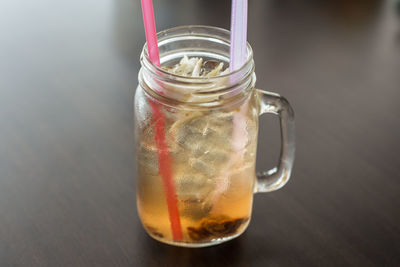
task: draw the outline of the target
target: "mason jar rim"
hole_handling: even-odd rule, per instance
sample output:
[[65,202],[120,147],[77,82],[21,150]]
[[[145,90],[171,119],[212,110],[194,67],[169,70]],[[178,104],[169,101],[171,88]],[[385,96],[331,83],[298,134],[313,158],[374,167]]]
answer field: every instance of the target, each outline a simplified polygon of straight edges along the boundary
[[[201,108],[208,108],[234,104],[244,101],[249,95],[254,88],[256,77],[254,72],[255,68],[252,49],[247,42],[246,53],[246,62],[238,69],[229,73],[212,77],[188,77],[171,73],[152,63],[149,57],[146,44],[145,44],[140,58],[142,67],[139,72],[139,83],[148,95],[164,103],[168,103],[172,105],[185,105],[186,107]],[[165,30],[158,33],[158,44],[161,64],[172,63],[184,56],[209,58],[229,64],[230,58],[230,31],[218,27],[190,25],[177,27]]]
[[[252,63],[253,59],[253,51],[249,43],[246,41],[246,60],[244,64],[239,68],[233,71],[228,72],[228,73],[212,77],[189,77],[168,72],[155,64],[151,61],[148,53],[147,42],[143,46],[141,59],[143,60],[144,57],[146,64],[141,64],[151,71],[154,75],[161,76],[166,76],[171,79],[178,80],[182,82],[195,83],[208,83],[220,79],[235,76],[244,71],[247,66]],[[202,37],[211,36],[224,42],[226,42],[230,47],[230,31],[219,27],[203,25],[186,25],[182,26],[179,26],[163,30],[157,33],[158,44],[162,43],[169,39],[176,38],[179,36],[204,36]],[[208,30],[215,31],[220,33],[221,35],[214,35],[205,32]],[[200,33],[196,32],[192,35],[187,34],[197,30],[204,30],[205,33]],[[179,32],[181,30],[188,30],[188,32],[179,34],[175,34],[175,32]],[[222,36],[224,34],[229,38],[223,38]],[[245,72],[243,76],[246,76],[246,72]]]

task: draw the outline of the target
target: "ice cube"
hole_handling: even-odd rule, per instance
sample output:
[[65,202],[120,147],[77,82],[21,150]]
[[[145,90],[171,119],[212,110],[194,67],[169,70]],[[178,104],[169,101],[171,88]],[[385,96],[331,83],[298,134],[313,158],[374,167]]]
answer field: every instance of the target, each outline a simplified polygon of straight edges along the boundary
[[213,164],[205,161],[203,159],[199,158],[191,158],[189,161],[189,163],[190,167],[199,172],[209,177],[215,177],[216,173],[217,175],[217,170]]
[[211,179],[194,170],[185,169],[181,176],[176,179],[178,195],[181,197],[188,196],[200,199],[204,199],[206,195],[210,193],[215,187]]
[[206,75],[208,77],[213,77],[218,75],[218,73],[219,75],[223,67],[223,63],[221,61],[218,66]]
[[139,167],[143,173],[147,173],[153,175],[157,175],[159,171],[158,160],[158,155],[157,150],[153,149],[148,146],[144,145],[140,145],[138,153],[138,161]]
[[179,203],[182,216],[185,216],[194,219],[205,217],[211,209],[212,206],[211,197],[215,188],[215,184],[212,179],[210,179],[203,175],[197,172],[193,169],[188,168],[182,171],[182,175],[176,180]]
[[224,63],[214,60],[207,60],[203,62],[203,59],[197,57],[189,58],[185,55],[180,61],[179,63],[171,67],[163,66],[163,69],[171,73],[183,76],[190,77],[214,77],[218,75],[225,74],[229,73],[229,68],[226,67],[224,71]]
[[221,111],[220,113],[214,112],[201,116],[188,118],[181,121],[177,121],[171,128],[172,135],[173,135],[176,142],[186,149],[197,155],[202,155],[214,147],[222,149],[229,149],[232,131],[232,115],[227,115]]
[[141,172],[147,173],[153,175],[158,175],[158,158],[157,149],[155,145],[154,136],[154,131],[153,126],[149,123],[143,130],[140,134],[137,154],[138,162],[140,169],[141,167]]

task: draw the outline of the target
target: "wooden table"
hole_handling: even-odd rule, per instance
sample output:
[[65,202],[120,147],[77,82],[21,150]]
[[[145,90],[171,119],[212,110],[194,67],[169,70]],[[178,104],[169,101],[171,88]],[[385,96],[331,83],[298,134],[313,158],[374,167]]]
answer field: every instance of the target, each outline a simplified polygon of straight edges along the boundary
[[[400,266],[400,14],[395,1],[300,1],[250,0],[248,40],[254,48],[259,87],[280,93],[289,99],[296,112],[297,136],[297,156],[291,181],[282,189],[273,193],[256,195],[252,221],[246,233],[234,241],[215,247],[200,249],[184,249],[161,244],[149,238],[142,229],[136,212],[135,195],[135,168],[133,134],[133,97],[136,86],[140,51],[145,41],[139,0],[39,0],[35,1],[3,0],[0,4],[0,266],[360,266]],[[192,0],[156,0],[155,5],[158,30],[185,24],[207,24],[229,28],[230,1]],[[272,116],[262,116],[258,169],[275,166],[279,151],[278,121]]]

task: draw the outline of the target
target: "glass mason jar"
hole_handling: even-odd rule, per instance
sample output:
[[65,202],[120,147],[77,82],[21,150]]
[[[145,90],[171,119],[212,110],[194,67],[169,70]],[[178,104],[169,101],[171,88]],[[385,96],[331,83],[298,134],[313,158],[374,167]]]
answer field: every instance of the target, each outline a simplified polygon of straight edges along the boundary
[[[247,60],[239,70],[211,78],[199,77],[185,77],[172,74],[150,62],[146,44],[141,55],[141,68],[139,74],[139,83],[135,97],[135,128],[137,167],[137,202],[138,212],[143,225],[150,236],[162,242],[179,246],[196,247],[213,245],[235,238],[245,230],[249,223],[252,209],[253,193],[277,190],[287,182],[291,174],[295,148],[294,113],[287,100],[277,94],[255,89],[254,61],[251,47],[247,44]],[[204,26],[183,26],[160,32],[158,37],[161,66],[173,66],[185,55],[189,57],[201,57],[205,60],[214,60],[229,64],[230,34],[228,30]],[[271,113],[279,115],[282,141],[280,161],[277,167],[271,170],[256,174],[255,169],[258,127],[258,116],[265,113]]]

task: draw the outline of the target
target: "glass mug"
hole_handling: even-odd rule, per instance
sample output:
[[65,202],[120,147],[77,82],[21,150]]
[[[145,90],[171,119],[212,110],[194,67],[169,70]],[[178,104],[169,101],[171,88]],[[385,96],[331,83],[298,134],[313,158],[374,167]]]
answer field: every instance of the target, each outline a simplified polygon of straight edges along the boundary
[[[277,94],[255,89],[254,61],[251,47],[247,44],[247,60],[239,70],[211,78],[197,77],[185,77],[169,73],[150,62],[146,44],[141,55],[141,68],[139,74],[139,83],[135,96],[135,131],[137,166],[137,207],[142,224],[150,236],[159,241],[173,245],[189,247],[199,247],[217,244],[237,237],[245,230],[249,223],[252,209],[253,193],[274,191],[282,187],[289,179],[294,159],[295,141],[294,113],[287,100]],[[163,31],[158,34],[160,58],[162,66],[173,66],[185,55],[189,57],[201,57],[205,60],[214,60],[222,62],[227,66],[229,62],[230,34],[227,30],[205,26],[184,26]],[[265,113],[272,113],[279,116],[282,142],[280,160],[278,166],[271,170],[256,174],[255,169],[258,127],[258,116]]]

